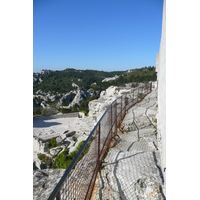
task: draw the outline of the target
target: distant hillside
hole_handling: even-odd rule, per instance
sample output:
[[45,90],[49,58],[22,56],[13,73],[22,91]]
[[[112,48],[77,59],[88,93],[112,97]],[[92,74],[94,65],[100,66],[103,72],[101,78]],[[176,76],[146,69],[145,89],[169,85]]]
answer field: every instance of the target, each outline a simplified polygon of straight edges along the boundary
[[40,73],[33,73],[33,115],[51,115],[55,114],[59,112],[65,113],[81,111],[87,115],[89,111],[88,103],[92,100],[99,98],[101,91],[106,89],[112,85],[115,86],[123,86],[127,83],[133,83],[134,86],[138,85],[134,83],[153,81],[156,81],[156,76],[155,67],[147,67],[125,71],[118,71],[108,72],[92,70],[82,70],[68,69],[61,71],[42,70]]
[[143,82],[156,81],[157,79],[157,75],[155,71],[155,67],[153,66],[148,66],[150,67],[146,67],[137,69],[132,69],[125,72],[120,75],[119,76],[117,79],[109,81],[110,82],[102,82],[94,86],[93,85],[93,89],[97,89],[104,90],[111,86],[111,85],[116,86],[123,86],[127,83],[138,83]]
[[92,87],[90,86],[95,83],[98,85],[102,82],[102,80],[108,77],[113,77],[116,75],[120,75],[124,73],[126,71],[120,71],[108,72],[92,70],[78,70],[69,68],[61,71],[53,71],[47,70],[42,73],[34,73],[33,76],[34,80],[33,85],[33,91],[34,93],[40,89],[47,92],[48,91],[55,91],[61,93],[69,92],[75,88],[72,86],[72,82],[76,84],[80,87],[84,89],[88,89]]
[[[112,85],[119,85],[132,82],[140,82],[155,81],[157,77],[156,76],[155,67],[150,66],[143,68],[130,70],[128,71],[116,71],[108,72],[93,70],[78,70],[70,68],[60,71],[43,70],[41,73],[33,73],[33,93],[35,94],[36,91],[41,90],[47,92],[49,91],[52,92],[64,93],[72,91],[77,84],[79,87],[87,90],[91,88],[96,89],[104,90],[108,87]],[[116,75],[119,76],[117,79],[106,82],[101,82],[106,78],[115,77]]]

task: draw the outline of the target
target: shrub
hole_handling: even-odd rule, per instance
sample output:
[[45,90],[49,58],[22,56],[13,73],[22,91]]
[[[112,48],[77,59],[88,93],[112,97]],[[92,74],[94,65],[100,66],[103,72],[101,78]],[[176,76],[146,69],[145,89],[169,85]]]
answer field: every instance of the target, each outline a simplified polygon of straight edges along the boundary
[[44,162],[46,162],[44,163],[48,166],[50,166],[52,162],[52,159],[44,154],[38,154],[38,158]]
[[77,139],[74,135],[72,138],[73,141],[77,142]]
[[49,142],[49,147],[52,148],[53,148],[57,146],[56,139],[57,138],[52,138]]
[[45,115],[45,111],[46,110],[42,109],[41,114],[43,117]]
[[69,152],[69,148],[66,149],[60,154],[56,157],[55,162],[52,166],[52,168],[65,168],[65,169],[69,166],[65,165],[67,164],[67,157]]
[[[57,156],[54,163],[53,162],[52,168],[62,168],[67,169],[77,154],[81,148],[85,141],[81,141],[83,142],[80,142],[76,150],[72,152],[69,155],[69,148],[65,149],[62,153]],[[83,154],[84,152],[84,154],[88,152],[87,151],[90,149],[88,147],[85,152],[85,148],[84,150]],[[80,160],[82,158],[81,156]]]
[[154,130],[154,133],[157,138],[157,130]]

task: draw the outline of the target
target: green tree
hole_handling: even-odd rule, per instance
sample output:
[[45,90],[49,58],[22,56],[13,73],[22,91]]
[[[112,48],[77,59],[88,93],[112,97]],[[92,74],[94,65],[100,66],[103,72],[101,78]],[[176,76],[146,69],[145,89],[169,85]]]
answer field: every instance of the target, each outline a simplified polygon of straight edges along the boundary
[[49,142],[49,147],[52,148],[56,147],[57,145],[56,138],[52,138]]
[[41,115],[44,116],[45,114],[45,109],[42,109],[41,111]]

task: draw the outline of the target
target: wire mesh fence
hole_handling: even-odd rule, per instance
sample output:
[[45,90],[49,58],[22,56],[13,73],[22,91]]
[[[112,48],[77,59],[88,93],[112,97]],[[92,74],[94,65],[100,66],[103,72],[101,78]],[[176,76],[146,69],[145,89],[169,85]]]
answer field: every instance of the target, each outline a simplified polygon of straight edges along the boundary
[[74,159],[56,186],[51,194],[48,199],[51,200],[55,199],[58,200],[75,200],[90,199],[92,194],[97,174],[103,158],[105,154],[108,149],[113,137],[115,137],[117,133],[117,129],[122,121],[128,109],[134,105],[142,100],[147,94],[151,92],[152,84],[153,83],[149,82],[131,90],[131,92],[124,94],[113,101],[102,116],[94,128]]

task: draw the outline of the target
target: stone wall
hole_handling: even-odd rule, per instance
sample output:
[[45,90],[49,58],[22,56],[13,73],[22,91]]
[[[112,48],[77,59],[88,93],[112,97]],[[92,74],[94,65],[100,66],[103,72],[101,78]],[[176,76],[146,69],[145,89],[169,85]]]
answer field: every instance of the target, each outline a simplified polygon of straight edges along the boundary
[[79,116],[80,112],[76,112],[72,113],[68,113],[55,115],[47,116],[34,116],[33,120],[34,119],[45,119],[43,120],[51,119],[66,118],[75,118]]
[[160,49],[158,54],[157,52],[156,61],[157,80],[158,88],[158,108],[157,123],[158,139],[159,143],[158,144],[161,151],[162,173],[163,171],[164,178],[166,181],[166,0],[164,0],[163,3],[163,9],[162,28],[162,32],[161,36]]

